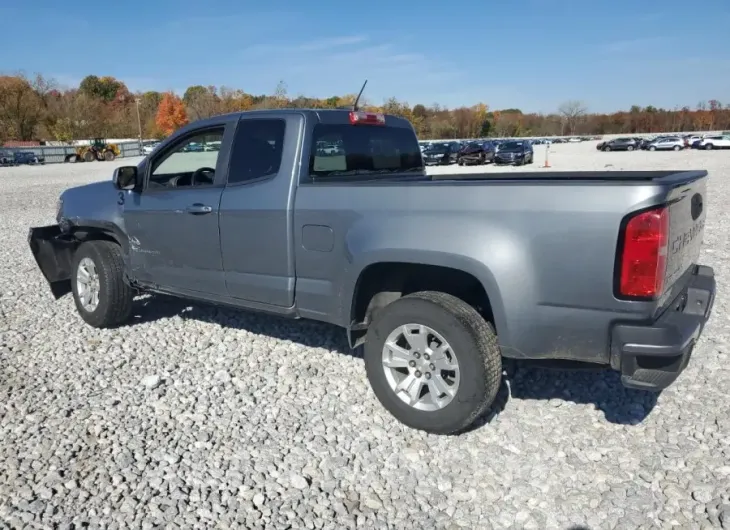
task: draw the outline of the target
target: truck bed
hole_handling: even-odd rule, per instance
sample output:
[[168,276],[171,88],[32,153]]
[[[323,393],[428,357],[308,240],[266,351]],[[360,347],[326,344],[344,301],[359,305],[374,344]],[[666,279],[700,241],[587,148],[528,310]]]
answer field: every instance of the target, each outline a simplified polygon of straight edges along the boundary
[[674,181],[685,183],[707,176],[707,170],[701,170],[625,171],[620,170],[616,171],[571,171],[567,172],[539,171],[484,173],[436,174],[430,176],[433,181],[474,180],[505,181],[518,181],[523,180],[538,181],[571,181],[588,182],[592,181],[615,182],[639,182],[666,181],[670,183]]

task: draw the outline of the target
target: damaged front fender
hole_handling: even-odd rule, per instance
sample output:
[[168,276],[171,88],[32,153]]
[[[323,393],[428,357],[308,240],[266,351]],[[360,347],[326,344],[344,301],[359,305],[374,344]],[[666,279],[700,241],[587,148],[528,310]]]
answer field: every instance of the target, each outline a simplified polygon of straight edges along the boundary
[[38,266],[48,283],[55,300],[60,298],[71,291],[71,272],[73,252],[78,243],[74,238],[63,233],[58,224],[40,227],[34,227],[29,230],[28,239],[31,251]]

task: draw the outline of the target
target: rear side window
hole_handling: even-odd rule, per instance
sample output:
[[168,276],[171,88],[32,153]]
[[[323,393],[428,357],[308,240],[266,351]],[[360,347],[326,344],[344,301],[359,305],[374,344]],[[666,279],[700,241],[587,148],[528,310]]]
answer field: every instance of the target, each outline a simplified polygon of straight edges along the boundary
[[313,133],[313,143],[309,166],[310,175],[320,177],[395,173],[423,169],[422,155],[416,136],[411,129],[405,128],[362,125],[336,124],[316,124]]
[[277,175],[282,160],[286,121],[279,119],[244,119],[239,122],[232,145],[228,181],[229,185]]

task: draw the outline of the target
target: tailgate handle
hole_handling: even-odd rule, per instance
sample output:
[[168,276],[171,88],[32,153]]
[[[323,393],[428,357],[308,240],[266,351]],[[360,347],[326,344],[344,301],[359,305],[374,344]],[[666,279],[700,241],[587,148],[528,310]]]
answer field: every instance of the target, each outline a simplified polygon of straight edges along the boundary
[[697,220],[702,213],[703,207],[703,200],[701,194],[695,193],[691,199],[691,212],[692,220]]

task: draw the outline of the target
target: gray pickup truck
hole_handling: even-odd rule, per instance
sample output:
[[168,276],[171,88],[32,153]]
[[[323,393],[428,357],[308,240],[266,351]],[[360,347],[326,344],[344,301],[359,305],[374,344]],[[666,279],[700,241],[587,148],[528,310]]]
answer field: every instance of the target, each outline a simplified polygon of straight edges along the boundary
[[704,229],[707,173],[703,171],[545,172],[427,175],[412,124],[400,117],[358,111],[285,109],[228,114],[189,124],[164,141],[137,166],[117,167],[111,180],[65,190],[59,199],[56,225],[30,228],[28,244],[56,299],[71,292],[82,320],[99,328],[123,325],[131,315],[135,293],[151,292],[285,316],[320,320],[345,328],[351,348],[362,347],[366,372],[376,397],[389,412],[406,425],[434,433],[459,433],[491,407],[501,383],[503,359],[559,359],[593,363],[618,370],[625,386],[657,391],[671,384],[688,364],[693,348],[710,314],[716,291],[713,269],[697,264]]

